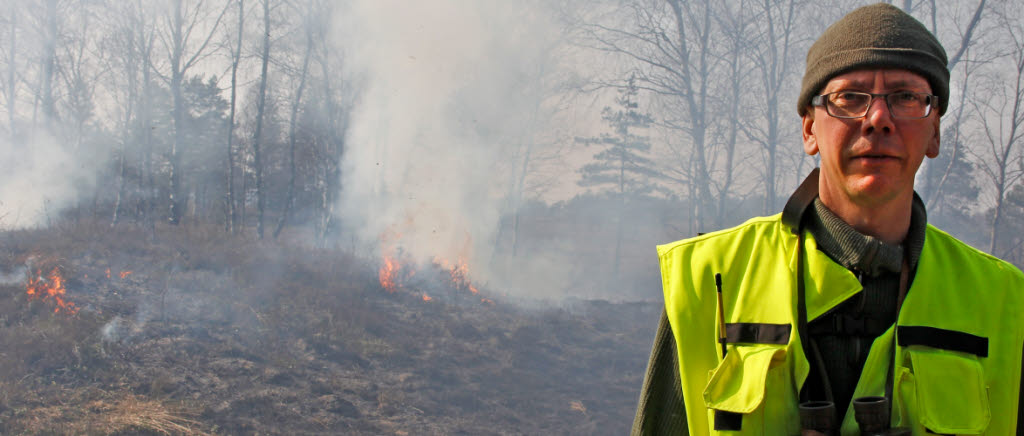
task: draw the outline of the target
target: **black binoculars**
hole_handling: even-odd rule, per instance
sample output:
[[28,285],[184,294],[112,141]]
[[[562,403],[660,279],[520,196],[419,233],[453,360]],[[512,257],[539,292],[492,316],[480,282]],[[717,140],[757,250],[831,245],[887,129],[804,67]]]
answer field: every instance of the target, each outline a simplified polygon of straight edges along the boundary
[[[853,400],[854,415],[862,436],[910,436],[910,430],[904,427],[892,428],[890,424],[890,410],[888,398],[877,396],[859,397]],[[838,420],[835,404],[829,401],[812,401],[799,404],[799,411],[801,423],[801,436],[833,436],[837,435],[841,423]]]

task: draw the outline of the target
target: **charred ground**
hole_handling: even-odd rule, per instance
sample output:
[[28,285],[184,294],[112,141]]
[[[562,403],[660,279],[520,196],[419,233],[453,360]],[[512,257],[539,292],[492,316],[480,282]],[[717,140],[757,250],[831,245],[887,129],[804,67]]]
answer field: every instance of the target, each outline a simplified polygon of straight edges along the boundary
[[[377,265],[342,252],[228,236],[218,229],[189,226],[159,229],[155,233],[125,226],[113,231],[103,225],[79,222],[50,228],[1,232],[0,283],[0,434],[35,434],[621,434],[628,433],[659,308],[653,304],[590,301],[560,302],[555,308],[531,309],[481,290],[494,304],[457,289],[443,290],[428,302],[417,291],[386,293],[377,281]],[[52,269],[59,269],[77,313],[55,312],[52,302],[26,295],[26,279]]]

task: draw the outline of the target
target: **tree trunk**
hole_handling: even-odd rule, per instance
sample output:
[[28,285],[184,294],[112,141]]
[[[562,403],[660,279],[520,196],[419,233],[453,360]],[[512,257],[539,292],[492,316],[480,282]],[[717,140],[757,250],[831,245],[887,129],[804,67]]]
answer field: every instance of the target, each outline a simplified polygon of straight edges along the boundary
[[16,76],[16,42],[18,11],[13,1],[9,6],[10,12],[10,19],[9,23],[10,27],[8,60],[7,89],[7,105],[10,139],[12,144],[16,142],[17,137],[15,121],[16,97],[16,93],[17,89],[15,80]]
[[[710,31],[710,5],[705,3],[702,18],[704,29],[703,35],[697,28],[699,46],[696,50],[699,54],[699,60],[692,65],[689,56],[690,50],[687,43],[687,35],[683,8],[688,6],[680,0],[668,0],[673,12],[673,20],[678,34],[677,42],[680,72],[685,78],[686,88],[683,92],[688,111],[689,130],[694,149],[696,169],[696,175],[691,177],[691,181],[696,187],[697,197],[693,203],[695,214],[697,232],[702,231],[706,221],[705,208],[712,202],[709,185],[711,180],[706,153],[707,115],[707,91],[709,66],[708,61],[708,47]],[[695,89],[693,83],[698,82]]]
[[138,47],[135,42],[135,36],[138,29],[138,23],[135,23],[130,29],[129,43],[125,55],[125,73],[128,83],[128,94],[123,125],[123,130],[118,159],[117,191],[111,219],[110,228],[116,227],[120,220],[123,201],[126,185],[126,164],[128,145],[135,138],[135,134],[141,133],[134,112],[138,99]]
[[996,253],[997,245],[1000,235],[1000,228],[1002,219],[1005,194],[1004,193],[1005,188],[1001,182],[997,187],[997,191],[996,204],[992,221],[992,227],[990,235],[989,254],[998,256]]
[[[1014,51],[1016,68],[1016,78],[1013,92],[1008,94],[1013,96],[1012,108],[1010,116],[1010,123],[1001,157],[999,161],[999,177],[996,187],[996,193],[997,197],[995,213],[993,220],[989,254],[1002,257],[1000,253],[996,252],[997,242],[1000,238],[1000,227],[1003,213],[1004,203],[1012,184],[1019,180],[1020,172],[1024,172],[1024,166],[1019,159],[1013,158],[1021,156],[1017,149],[1024,140],[1018,132],[1024,125],[1024,82],[1024,45],[1019,41],[1015,40],[1016,46]],[[1012,178],[1008,173],[1015,170],[1007,167],[1016,163],[1022,166],[1016,171]]]
[[182,57],[184,49],[183,32],[182,0],[174,0],[173,42],[174,46],[171,55],[171,69],[170,87],[173,103],[172,111],[173,133],[173,139],[169,159],[169,211],[168,220],[170,224],[175,225],[179,224],[183,213],[183,194],[181,184],[181,170],[180,151],[184,144],[184,104],[182,90],[182,84],[184,73],[182,69]]
[[56,107],[53,86],[53,79],[55,74],[56,60],[56,45],[58,36],[57,21],[57,0],[46,0],[45,6],[46,10],[43,43],[41,89],[41,100],[45,126],[49,129],[56,120]]
[[[294,203],[296,176],[295,156],[296,152],[296,128],[298,113],[307,79],[308,69],[313,47],[313,35],[311,26],[306,26],[306,50],[300,75],[300,81],[297,89],[295,98],[291,109],[289,131],[289,182],[285,206],[273,235],[276,239],[284,227],[294,208]],[[311,4],[307,10],[312,8]]]
[[952,71],[963,55],[969,47],[972,40],[973,34],[974,31],[981,20],[986,0],[980,0],[973,16],[966,30],[963,35],[960,46],[955,54],[949,58],[949,62],[947,68]]
[[233,141],[236,111],[237,91],[237,72],[240,60],[240,53],[243,40],[244,20],[244,0],[238,0],[239,9],[238,26],[238,35],[236,45],[232,55],[230,105],[230,111],[228,127],[226,153],[227,151],[227,167],[225,201],[226,216],[225,230],[232,234],[236,233],[237,216],[234,186],[235,170],[233,147]]
[[320,215],[318,222],[317,243],[322,247],[326,245],[326,239],[333,224],[335,204],[341,189],[341,175],[340,171],[341,159],[344,149],[343,135],[340,117],[340,110],[334,99],[331,82],[332,75],[329,66],[329,50],[325,49],[323,57],[320,64],[323,81],[326,118],[325,152],[324,173],[324,181],[321,194]]
[[142,52],[143,73],[142,78],[142,103],[140,107],[140,127],[142,136],[143,162],[143,174],[140,178],[141,189],[143,193],[142,208],[143,221],[150,232],[151,237],[155,238],[156,204],[159,195],[156,183],[155,167],[153,163],[153,146],[152,95],[152,77],[151,60],[153,41],[153,35],[151,34]]
[[257,101],[256,126],[253,139],[253,144],[257,205],[257,234],[259,239],[263,239],[264,234],[265,196],[263,181],[263,167],[261,146],[266,96],[266,90],[268,78],[268,71],[270,44],[270,17],[269,0],[263,0],[264,24],[261,72],[259,90]]
[[[967,105],[966,100],[970,81],[971,71],[965,62],[964,74],[962,82],[962,87],[960,91],[960,103],[956,105],[957,109],[956,115],[952,119],[951,128],[946,128],[952,131],[954,137],[948,143],[952,144],[952,149],[950,159],[944,170],[942,175],[938,182],[933,186],[927,185],[926,199],[925,203],[927,210],[932,210],[938,204],[938,200],[943,189],[955,165],[961,146],[960,136],[964,110]],[[929,165],[925,174],[933,172],[933,165]],[[926,177],[926,180],[933,180],[933,177]]]

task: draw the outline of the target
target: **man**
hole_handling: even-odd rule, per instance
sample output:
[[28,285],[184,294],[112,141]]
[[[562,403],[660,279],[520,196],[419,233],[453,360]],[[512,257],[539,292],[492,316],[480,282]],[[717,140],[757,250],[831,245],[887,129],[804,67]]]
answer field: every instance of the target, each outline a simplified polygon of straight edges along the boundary
[[924,157],[936,158],[940,149],[940,117],[947,108],[949,75],[944,48],[921,23],[890,4],[877,4],[855,10],[828,28],[809,51],[799,104],[805,153],[820,156],[821,166],[804,181],[779,215],[750,220],[737,227],[658,247],[666,306],[653,351],[632,433],[636,434],[748,434],[793,435],[801,432],[800,406],[833,405],[836,433],[860,434],[852,403],[859,398],[885,398],[891,417],[885,422],[915,434],[1024,434],[1024,420],[1019,419],[1024,324],[1017,318],[1024,307],[1024,274],[1007,263],[978,251],[927,224],[924,205],[913,191],[914,177]]

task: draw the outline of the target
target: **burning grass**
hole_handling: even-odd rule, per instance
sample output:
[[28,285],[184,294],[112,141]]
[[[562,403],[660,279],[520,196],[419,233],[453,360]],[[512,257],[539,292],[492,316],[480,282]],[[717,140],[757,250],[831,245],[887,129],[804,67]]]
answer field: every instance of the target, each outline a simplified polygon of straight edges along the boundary
[[[464,268],[437,266],[433,273],[421,272],[401,290],[390,294],[381,287],[378,264],[343,252],[229,237],[217,230],[185,226],[158,229],[156,237],[130,226],[112,233],[102,225],[1,233],[10,248],[0,259],[0,276],[22,278],[0,284],[0,434],[482,434],[622,434],[628,429],[658,308],[579,302],[569,310],[525,311],[506,301],[480,302],[490,292],[472,285]],[[53,302],[29,297],[24,269],[33,262],[45,272],[59,264],[65,302],[79,309],[54,311]]]

